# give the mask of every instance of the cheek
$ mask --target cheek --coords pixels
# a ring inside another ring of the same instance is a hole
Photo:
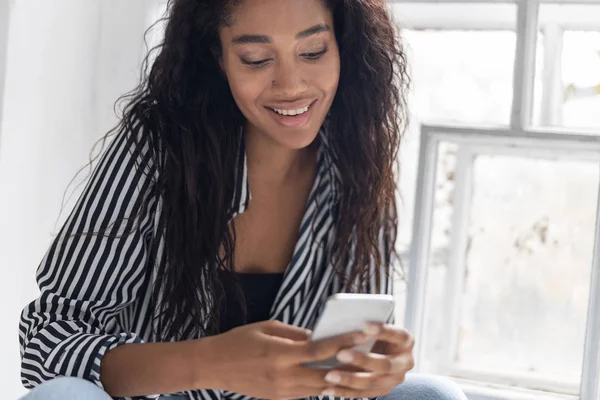
[[[339,63],[338,63],[335,69],[331,69],[330,75],[328,76],[328,80],[330,87],[330,89],[334,92],[336,91],[338,86],[340,73]]]
[[[256,101],[264,91],[265,87],[265,78],[258,74],[253,73],[249,74],[242,71],[228,71],[227,76],[231,91],[237,104],[240,109],[245,110],[251,109],[255,105]]]
[[[325,92],[330,95],[334,95],[337,89],[339,80],[340,70],[340,65],[339,58],[335,56],[332,61],[323,66],[320,72],[316,75],[317,77],[318,86]]]

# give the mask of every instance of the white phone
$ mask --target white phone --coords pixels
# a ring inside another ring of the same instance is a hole
[[[316,341],[356,331],[362,331],[367,322],[377,322],[384,323],[388,321],[394,311],[395,301],[393,295],[375,294],[355,294],[339,293],[328,298],[324,310],[320,316],[312,333],[311,340]],[[340,367],[340,363],[335,356],[325,360],[305,364],[308,368],[329,369]],[[364,352],[370,352],[375,342],[375,338],[355,347],[352,349]]]

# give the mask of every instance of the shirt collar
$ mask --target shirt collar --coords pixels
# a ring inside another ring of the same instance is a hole
[[[322,177],[326,175],[330,179],[322,180],[324,179],[317,180],[327,184],[329,190],[328,201],[331,204],[337,202],[339,195],[339,189],[341,182],[341,176],[335,162],[333,150],[330,145],[327,133],[327,122],[325,122],[318,133],[319,144],[317,160],[323,160],[317,163],[317,177]],[[247,211],[251,198],[251,193],[248,181],[247,157],[243,132],[244,131],[240,130],[240,142],[238,154],[236,162],[235,185],[235,189],[232,206],[233,212],[232,218]]]

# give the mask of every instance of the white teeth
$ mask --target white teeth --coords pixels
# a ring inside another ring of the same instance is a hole
[[[302,108],[294,110],[286,110],[273,108],[274,111],[281,115],[288,116],[293,116],[300,115],[308,111],[308,110],[310,106],[307,106]]]

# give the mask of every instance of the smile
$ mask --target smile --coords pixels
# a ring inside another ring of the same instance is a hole
[[[291,108],[281,108],[273,106],[265,106],[266,109],[271,111],[270,114],[275,121],[280,125],[287,128],[297,129],[303,127],[310,121],[311,117],[314,112],[313,107],[318,100],[314,100],[308,104],[306,101],[298,102],[287,106]]]
[[[272,108],[272,110],[281,115],[286,116],[293,116],[300,115],[305,113],[309,110],[310,106],[310,105],[298,109],[288,110],[284,109]]]

